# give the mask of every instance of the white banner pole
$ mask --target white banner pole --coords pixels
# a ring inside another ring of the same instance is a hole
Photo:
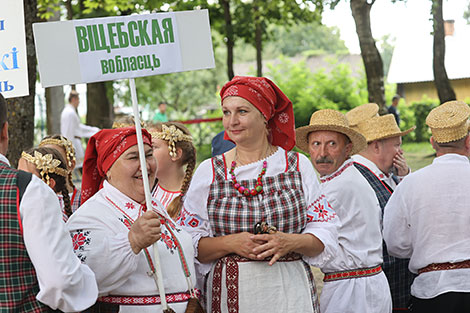
[[[139,152],[139,156],[142,174],[143,182],[145,193],[146,204],[148,209],[152,209],[152,204],[146,162],[146,160],[143,143],[141,123],[136,91],[135,81],[134,77],[129,79],[130,85],[130,89],[132,101],[138,146]],[[168,305],[166,299],[166,295],[163,283],[160,259],[158,250],[157,243],[154,243],[153,245],[155,268],[156,273],[153,273],[159,292],[161,300],[162,307],[164,312],[167,310],[171,310]]]

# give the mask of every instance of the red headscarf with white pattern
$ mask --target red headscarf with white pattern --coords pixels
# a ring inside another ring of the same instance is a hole
[[[237,96],[243,98],[248,101],[258,109],[266,119],[272,135],[272,144],[283,148],[290,151],[295,145],[295,125],[292,102],[287,97],[271,80],[263,77],[255,77],[235,76],[233,79],[224,85],[220,92],[222,102],[226,97],[233,96]],[[224,139],[231,140],[225,131]]]
[[[90,138],[86,150],[83,166],[82,187],[81,202],[82,204],[96,193],[100,188],[102,182],[108,171],[117,159],[127,150],[133,146],[137,145],[136,131],[135,127],[125,127],[127,128],[105,129],[101,130]],[[144,129],[142,129],[143,143],[152,146],[151,141],[151,135]]]

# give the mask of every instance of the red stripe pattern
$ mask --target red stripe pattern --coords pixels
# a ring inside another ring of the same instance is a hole
[[[114,295],[110,296],[106,296],[97,298],[99,302],[109,303],[123,305],[157,305],[161,304],[161,299],[160,295],[140,296],[125,296]],[[188,301],[191,297],[190,291],[183,293],[178,293],[166,294],[166,299],[167,303],[177,303],[184,302]],[[200,290],[195,289],[197,297],[200,298]]]
[[[379,264],[378,266],[369,268],[359,269],[344,271],[336,272],[325,274],[323,281],[326,282],[341,280],[345,279],[349,279],[365,277],[373,276],[378,274],[382,272],[382,268]]]

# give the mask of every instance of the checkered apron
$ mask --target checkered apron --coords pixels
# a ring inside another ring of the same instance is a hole
[[[274,227],[279,231],[287,233],[301,233],[307,222],[307,207],[302,187],[301,174],[298,169],[298,153],[286,152],[286,171],[275,176],[263,176],[263,193],[255,196],[246,197],[240,194],[233,186],[232,181],[226,179],[226,167],[223,155],[215,156],[212,160],[214,179],[210,187],[207,206],[209,218],[212,230],[215,237],[242,232],[248,232],[253,233],[254,225],[258,222],[263,221]],[[218,260],[216,264],[213,280],[211,310],[213,312],[221,312],[220,288],[222,268],[225,268],[227,276],[227,312],[238,312],[238,280],[239,262],[261,262],[249,260],[237,255],[230,255]],[[313,303],[313,312],[319,312],[319,309],[315,285],[310,267],[302,260],[304,267]],[[277,262],[286,262],[299,261],[302,256],[290,254],[282,258]],[[240,184],[250,189],[254,188],[257,179],[239,181]]]

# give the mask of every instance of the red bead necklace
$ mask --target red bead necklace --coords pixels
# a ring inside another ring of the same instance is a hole
[[[238,183],[234,173],[234,170],[236,166],[236,164],[235,159],[233,162],[232,160],[230,171],[232,183],[234,188],[239,191],[242,195],[247,196],[255,196],[255,195],[263,193],[263,188],[262,177],[265,175],[267,167],[267,162],[265,159],[263,162],[263,166],[261,171],[259,175],[258,174],[257,182],[254,188],[250,190],[250,189],[243,186],[239,183]]]

